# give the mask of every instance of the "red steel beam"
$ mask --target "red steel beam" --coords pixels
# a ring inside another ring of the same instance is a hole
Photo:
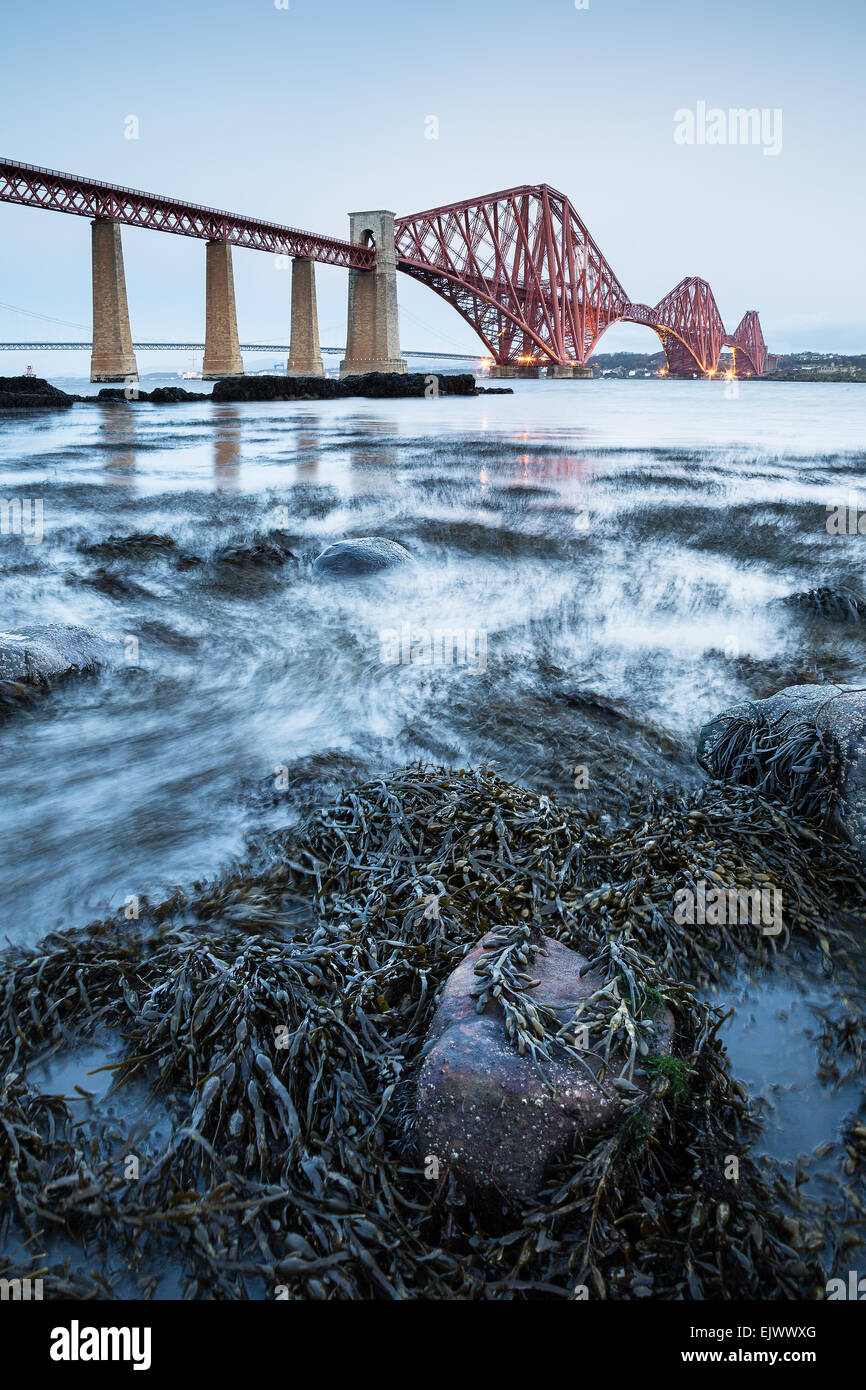
[[[286,226],[36,166],[0,159],[0,201],[64,212],[89,218],[109,218],[124,224],[206,240],[224,241],[240,247],[305,258],[349,269],[373,269],[376,249]]]
[[[734,346],[737,374],[762,373],[766,354],[757,314],[750,310],[732,336],[727,335],[709,284],[696,276],[684,279],[654,307],[632,302],[566,196],[545,184],[516,187],[396,219],[397,268],[422,281],[453,305],[478,333],[497,362],[504,365],[528,360],[543,364],[586,363],[606,329],[617,321],[641,322],[654,329],[664,346],[669,372],[678,375],[715,373],[723,343]]]

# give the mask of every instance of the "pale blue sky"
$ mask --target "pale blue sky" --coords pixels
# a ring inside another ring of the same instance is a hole
[[[549,182],[568,194],[633,299],[654,303],[686,273],[709,279],[729,329],[747,308],[758,307],[770,348],[866,351],[863,78],[865,19],[861,0],[729,0],[713,5],[693,0],[593,0],[581,11],[569,0],[438,0],[432,5],[381,0],[292,0],[285,11],[269,0],[157,0],[136,5],[90,0],[85,6],[42,0],[39,5],[7,7],[3,19],[3,83],[0,89],[0,149],[6,156],[344,236],[349,209],[386,206],[400,214],[526,182]],[[0,301],[87,327],[90,318],[88,221],[0,204]],[[203,332],[204,246],[192,240],[125,228],[123,235],[133,336],[199,339]],[[681,146],[674,141],[674,112],[703,101],[710,107],[782,108],[782,151],[767,157],[759,146]],[[241,339],[287,340],[290,275],[262,253],[234,252]],[[400,276],[403,346],[474,351],[479,342],[466,324],[427,289]],[[321,340],[342,343],[345,330],[345,272],[318,268]],[[83,336],[79,331],[0,309],[0,340]],[[609,331],[600,348],[656,349],[650,330],[622,326]],[[140,119],[140,139],[123,138],[128,115]],[[425,139],[425,120],[438,117],[439,139]]]

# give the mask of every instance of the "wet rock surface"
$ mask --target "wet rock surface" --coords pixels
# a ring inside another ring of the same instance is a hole
[[[417,1082],[418,1144],[422,1158],[431,1155],[448,1167],[462,1184],[477,1191],[497,1193],[509,1200],[531,1197],[540,1185],[546,1164],[576,1133],[591,1135],[612,1125],[623,1116],[623,1098],[612,1082],[620,1068],[614,1065],[599,1079],[601,1059],[587,1049],[585,1067],[559,1048],[548,1061],[522,1056],[506,1036],[502,1007],[490,999],[479,1015],[473,993],[479,987],[475,967],[484,955],[487,935],[467,955],[445,984],[427,1039],[428,1052]],[[552,938],[545,937],[530,971],[539,983],[532,992],[534,1004],[550,1006],[564,1025],[573,1018],[576,1006],[603,986],[604,979],[587,968],[587,959]],[[673,1035],[673,1017],[665,1010],[657,1024],[658,1052],[669,1054]]]
[[[0,690],[4,702],[14,697],[17,691],[23,694],[77,674],[92,674],[110,661],[112,654],[112,644],[95,632],[84,627],[51,624],[21,632],[0,632]]]
[[[341,577],[351,577],[369,575],[411,562],[411,553],[398,542],[383,537],[362,537],[330,544],[314,561],[314,569],[320,573]]]
[[[177,552],[177,545],[171,536],[152,532],[143,532],[130,535],[111,535],[100,541],[81,541],[77,548],[80,553],[96,560],[105,561],[127,560],[146,561],[156,558],[174,557]]]
[[[510,388],[478,388],[471,373],[416,373],[398,374],[373,372],[344,378],[230,377],[216,381],[212,393],[188,390],[179,386],[160,386],[148,391],[132,383],[128,386],[102,387],[95,396],[68,394],[43,379],[31,376],[0,377],[0,409],[66,408],[78,403],[92,402],[126,404],[148,403],[157,405],[174,404],[206,400],[230,403],[305,400],[330,400],[357,397],[383,399],[514,394]]]
[[[232,402],[288,400],[326,400],[351,397],[396,398],[424,397],[430,394],[448,396],[471,396],[476,394],[475,378],[469,373],[452,374],[410,373],[404,375],[374,372],[340,379],[271,376],[263,377],[227,377],[215,383],[212,394],[213,401]]]
[[[152,592],[129,574],[111,566],[98,566],[91,573],[83,574],[71,569],[65,577],[65,583],[72,587],[79,585],[89,587],[114,600],[150,597]]]
[[[276,530],[248,544],[233,545],[221,548],[214,555],[215,562],[240,568],[265,569],[278,568],[288,563],[298,564],[297,557],[291,549],[291,538]]]
[[[809,809],[837,813],[847,832],[866,861],[866,689],[832,684],[805,684],[786,687],[766,699],[736,704],[703,725],[698,738],[697,761],[711,776],[752,785],[763,785],[765,789]]]
[[[866,617],[866,602],[850,589],[823,586],[817,588],[792,594],[780,601],[785,605],[802,616],[826,620],[837,623],[861,623]]]
[[[46,380],[29,375],[13,377],[0,377],[0,411],[11,409],[63,408],[72,407],[76,398],[51,385]]]
[[[104,388],[99,391],[97,399],[104,402],[147,402],[155,404],[169,404],[208,399],[208,394],[204,392],[192,392],[180,387],[157,387],[150,391],[140,389],[136,385],[129,388]],[[78,397],[79,400],[86,401],[89,397]]]

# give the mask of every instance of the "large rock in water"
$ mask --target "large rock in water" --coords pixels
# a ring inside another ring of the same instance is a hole
[[[423,398],[429,395],[472,396],[476,395],[475,378],[469,373],[407,374],[374,372],[342,378],[265,376],[257,377],[227,377],[216,382],[211,393],[214,402],[325,400],[364,397],[377,399],[388,398]]]
[[[491,937],[486,937],[470,951],[446,983],[428,1035],[428,1051],[417,1082],[417,1136],[420,1156],[436,1156],[464,1185],[482,1193],[496,1193],[510,1201],[532,1196],[541,1184],[546,1164],[577,1133],[592,1133],[608,1127],[622,1117],[624,1102],[610,1082],[618,1075],[621,1060],[600,1081],[561,1049],[548,1061],[536,1062],[520,1053],[506,1037],[502,1007],[491,998],[480,1015],[471,992],[479,987],[474,968]],[[585,958],[554,939],[544,936],[531,972],[540,982],[532,992],[534,1003],[552,1006],[563,1023],[572,1019],[576,1005],[605,983],[598,972],[579,973],[587,966]],[[666,1010],[656,1025],[659,1052],[670,1053],[674,1030],[673,1017]],[[600,1064],[587,1052],[586,1060],[596,1073]]]
[[[30,689],[49,686],[52,682],[77,674],[91,674],[113,658],[112,644],[91,630],[83,627],[50,624],[30,629],[22,633],[0,632],[0,684],[3,693],[10,699],[18,689],[23,693]]]
[[[332,543],[319,555],[314,563],[314,569],[321,573],[340,576],[360,576],[376,573],[411,561],[410,552],[398,542],[381,537],[365,537]]]
[[[0,410],[12,409],[59,408],[72,407],[76,398],[53,386],[45,380],[31,375],[14,377],[0,377]]]
[[[787,799],[797,809],[817,810],[829,790],[837,792],[842,823],[866,862],[866,689],[827,684],[805,684],[786,687],[766,699],[739,703],[715,716],[699,731],[697,761],[711,776],[756,785],[760,780],[773,795]],[[830,735],[829,746],[835,745],[840,758],[838,767],[821,753],[813,753],[808,773],[803,773],[818,733]],[[738,737],[740,745],[753,729],[761,734],[743,757],[732,759],[727,752],[733,737]],[[789,756],[778,756],[788,742]]]
[[[215,562],[240,568],[271,569],[280,567],[290,562],[297,564],[297,558],[291,549],[290,537],[278,530],[273,530],[263,536],[258,537],[249,543],[220,548],[214,555]]]

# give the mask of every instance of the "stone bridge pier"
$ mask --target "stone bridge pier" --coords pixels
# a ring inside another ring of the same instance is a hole
[[[294,377],[324,377],[324,369],[319,340],[314,264],[313,259],[297,257],[292,262],[291,307],[291,332],[289,358],[287,364],[287,375]]]
[[[231,243],[217,240],[206,242],[206,325],[202,377],[206,380],[242,375],[244,371],[238,336]]]
[[[400,354],[396,276],[395,217],[391,211],[378,211],[350,213],[350,241],[376,245],[376,264],[373,270],[349,270],[347,339],[346,356],[340,364],[340,377],[369,372],[407,373],[407,364]]]
[[[91,370],[91,382],[111,382],[137,380],[138,372],[131,337],[121,241],[120,223],[111,219],[100,218],[92,221],[92,312],[93,316]]]

